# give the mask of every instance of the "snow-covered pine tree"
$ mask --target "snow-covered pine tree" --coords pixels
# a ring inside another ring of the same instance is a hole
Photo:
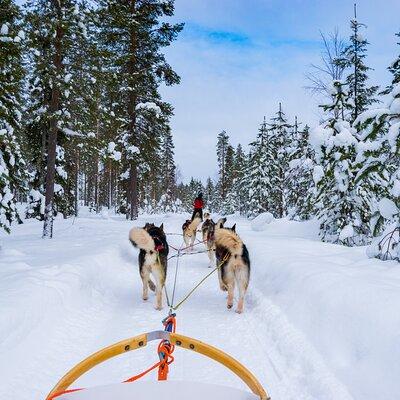
[[[161,182],[162,194],[166,194],[168,196],[170,203],[171,208],[176,198],[176,168],[174,160],[174,147],[173,140],[170,127],[167,124],[165,128],[166,128],[162,138],[160,160],[160,165],[162,169],[161,177]]]
[[[289,217],[296,219],[310,219],[312,212],[312,197],[314,182],[313,183],[312,173],[314,165],[312,150],[309,145],[308,139],[309,137],[309,128],[307,125],[301,130],[296,116],[295,121],[290,133],[291,133],[290,143],[288,148],[289,156],[289,167],[286,174],[287,206]]]
[[[388,94],[389,99],[386,107],[369,110],[361,114],[355,123],[360,131],[361,142],[359,147],[358,160],[361,167],[356,180],[365,187],[367,191],[371,193],[370,206],[373,215],[371,219],[371,228],[373,235],[378,237],[369,250],[369,254],[384,259],[392,258],[400,260],[400,242],[399,238],[400,216],[400,113],[400,91],[399,70],[393,67],[396,62],[390,66],[393,77],[391,84],[387,87],[392,89]]]
[[[172,16],[174,12],[174,0],[98,0],[99,8],[99,28],[101,32],[101,41],[110,73],[118,77],[116,81],[117,91],[120,95],[118,99],[118,112],[117,116],[121,124],[121,136],[123,144],[124,162],[129,165],[129,176],[126,191],[128,206],[127,214],[130,219],[136,219],[138,212],[138,166],[139,160],[137,151],[143,143],[141,136],[143,132],[139,117],[145,118],[149,107],[156,111],[159,106],[158,86],[163,82],[169,85],[179,83],[179,77],[172,69],[161,52],[161,48],[169,45],[183,28],[183,24],[173,24],[163,21],[164,18]],[[146,130],[148,125],[144,124]]]
[[[290,132],[291,126],[288,122],[282,108],[281,103],[279,103],[279,109],[276,114],[276,116],[271,118],[271,122],[268,124],[269,140],[267,148],[268,156],[270,183],[270,194],[269,192],[271,206],[269,211],[276,217],[280,218],[286,215],[287,211],[286,196],[287,198],[287,183],[285,177],[287,173],[289,165],[289,155],[288,148],[290,148]]]
[[[321,106],[330,116],[326,122],[312,130],[310,134],[310,142],[315,152],[316,165],[313,171],[313,176],[316,187],[315,207],[320,224],[320,236],[325,241],[344,244],[349,246],[365,243],[369,235],[368,219],[369,215],[363,202],[365,196],[357,191],[355,180],[357,174],[356,151],[357,146],[356,131],[351,125],[349,120],[353,107],[345,90],[342,82],[334,81],[332,90],[334,103]]]
[[[85,206],[89,206],[91,210],[99,211],[99,164],[101,149],[105,148],[108,142],[104,139],[104,128],[107,124],[110,117],[106,104],[106,92],[107,82],[104,76],[101,59],[101,50],[98,44],[98,31],[96,25],[96,12],[90,7],[88,2],[85,0],[80,2],[80,8],[75,10],[81,17],[81,24],[82,34],[76,36],[76,45],[68,60],[68,66],[71,76],[71,82],[75,83],[73,88],[75,92],[65,91],[66,105],[70,114],[69,125],[69,139],[65,144],[66,156],[68,160],[67,164],[68,184],[68,193],[74,194],[74,214],[78,215],[78,201],[83,201]]]
[[[204,200],[206,205],[205,208],[210,212],[215,212],[217,208],[216,199],[216,194],[217,196],[216,189],[214,183],[210,177],[208,177],[206,183],[204,190]]]
[[[187,211],[191,212],[193,209],[193,202],[194,200],[201,191],[204,195],[204,186],[203,186],[201,181],[196,179],[192,177],[188,185],[187,192],[187,202],[186,207]],[[205,204],[205,207],[207,207],[207,204]]]
[[[84,4],[74,0],[53,1],[49,0],[28,0],[27,5],[27,10],[25,22],[27,27],[29,43],[30,69],[30,103],[26,113],[28,119],[26,130],[28,141],[32,143],[31,152],[31,163],[37,167],[31,199],[35,203],[42,203],[43,195],[45,199],[45,210],[32,207],[33,213],[27,213],[44,219],[43,237],[52,237],[53,229],[53,217],[58,212],[62,212],[66,216],[71,215],[73,211],[73,194],[70,189],[71,185],[67,185],[67,180],[74,178],[67,175],[69,159],[66,155],[66,149],[69,138],[73,134],[70,107],[69,94],[75,92],[76,86],[81,84],[73,79],[75,70],[70,62],[78,46],[78,38],[86,36],[86,28],[84,22],[85,15],[83,10]]]
[[[272,208],[271,197],[271,189],[270,160],[271,154],[269,154],[271,137],[264,116],[264,120],[260,127],[256,140],[250,144],[250,149],[248,158],[248,162],[244,170],[244,175],[240,186],[246,191],[245,196],[248,200],[247,205],[247,216],[256,216],[261,213],[268,211]]]
[[[8,0],[3,0],[0,5],[0,228],[9,232],[11,223],[15,221],[21,222],[16,206],[17,196],[25,192],[27,176],[25,163],[21,153],[19,141],[21,137],[21,90],[24,73],[22,66],[22,46],[26,34],[21,30],[20,17],[20,11],[14,1]]]
[[[387,69],[390,71],[393,76],[392,83],[381,93],[383,94],[387,94],[391,93],[395,84],[400,83],[400,53]],[[399,32],[395,34],[399,39],[397,40],[400,40],[400,32]],[[397,42],[398,45],[400,45],[400,42]]]
[[[353,103],[353,107],[351,113],[351,122],[353,123],[360,113],[366,110],[368,106],[378,101],[375,96],[379,88],[378,86],[368,86],[368,72],[372,69],[365,64],[368,43],[361,31],[367,26],[357,20],[356,5],[354,5],[354,18],[350,22],[352,33],[350,37],[350,43],[345,49],[342,58],[338,61],[340,65],[351,70],[347,76],[346,81],[349,95]]]
[[[228,191],[226,204],[229,209],[225,213],[230,213],[239,212],[240,214],[244,213],[246,202],[246,194],[247,192],[243,186],[243,179],[245,171],[246,163],[246,156],[242,148],[241,144],[238,145],[234,153],[234,158],[232,172],[232,183]]]
[[[217,139],[217,152],[218,174],[218,185],[219,193],[222,203],[225,199],[228,191],[228,185],[229,173],[228,171],[231,166],[227,165],[227,158],[228,152],[232,153],[232,147],[229,142],[229,137],[224,130],[218,134]],[[221,203],[218,207],[222,207]]]

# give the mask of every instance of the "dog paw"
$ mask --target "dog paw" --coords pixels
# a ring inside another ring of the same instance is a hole
[[[154,308],[159,311],[160,311],[164,308],[161,306],[157,306],[157,304]]]
[[[235,312],[239,314],[240,314],[244,311],[241,309],[236,309]]]
[[[231,309],[233,306],[233,304],[227,304],[227,309]]]
[[[144,296],[142,297],[143,301],[147,301],[148,300],[148,296]]]

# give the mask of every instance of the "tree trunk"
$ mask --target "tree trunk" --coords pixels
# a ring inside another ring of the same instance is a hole
[[[131,160],[130,167],[130,177],[128,187],[129,195],[128,195],[130,206],[130,211],[129,216],[132,221],[138,217],[138,193],[137,170],[137,165],[135,160]],[[131,90],[129,96],[128,110],[129,118],[129,126],[130,140],[131,144],[135,145],[137,144],[136,131],[136,115],[137,95],[135,85],[130,84]],[[130,59],[128,67],[131,79],[135,76],[136,68],[136,59],[137,41],[136,32],[133,28],[130,33]],[[136,0],[131,0],[131,8],[132,18],[135,18],[136,10]]]
[[[74,204],[75,212],[74,214],[76,218],[78,216],[79,200],[79,151],[78,149],[76,157],[75,174],[75,199]]]
[[[53,223],[54,213],[53,208],[54,194],[55,172],[57,137],[58,129],[57,124],[56,113],[59,109],[60,95],[60,91],[54,81],[51,93],[50,109],[51,118],[49,126],[49,133],[47,159],[46,179],[45,208],[43,232],[43,238],[52,238],[53,232]],[[60,3],[56,1],[55,4],[57,11],[58,24],[56,29],[55,46],[55,52],[53,61],[56,71],[57,76],[61,76],[62,64],[62,44],[63,30],[61,24],[61,8]]]

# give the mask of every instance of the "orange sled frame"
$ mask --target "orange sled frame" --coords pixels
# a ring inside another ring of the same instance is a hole
[[[250,389],[250,390],[262,400],[268,400],[270,399],[266,392],[255,376],[251,372],[235,359],[224,352],[216,348],[198,340],[175,333],[160,330],[146,333],[124,340],[102,349],[86,358],[74,367],[66,374],[65,374],[48,395],[47,400],[52,399],[55,394],[66,390],[82,375],[97,365],[109,359],[121,354],[144,347],[149,342],[156,340],[168,340],[172,345],[197,352],[218,362],[228,368],[240,378]]]

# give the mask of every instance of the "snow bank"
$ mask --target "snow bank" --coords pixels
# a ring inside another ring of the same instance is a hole
[[[266,212],[259,215],[255,218],[253,219],[251,223],[251,227],[253,231],[262,231],[265,229],[266,225],[270,224],[273,220],[274,219],[273,215],[269,212]]]
[[[308,240],[300,237],[289,238],[286,232],[291,232],[290,221],[275,220],[262,235],[249,232],[246,238],[252,260],[252,282],[268,298],[283,310],[291,322],[305,334],[308,340],[318,351],[339,380],[346,385],[354,399],[375,398],[382,400],[393,400],[400,392],[400,344],[400,315],[398,311],[400,304],[400,265],[393,261],[384,262],[374,259],[368,259],[365,253],[365,248],[351,248]],[[273,235],[277,232],[285,232],[285,236]]]
[[[229,216],[228,227],[237,222],[237,230],[249,249],[252,265],[251,280],[244,313],[240,316],[226,309],[226,296],[219,290],[216,276],[209,278],[178,311],[178,329],[183,334],[203,340],[224,350],[246,365],[269,391],[273,400],[358,400],[369,398],[384,400],[396,399],[400,390],[400,312],[400,265],[395,262],[384,262],[366,257],[364,248],[351,248],[319,242],[318,237],[318,221],[297,222],[284,219],[274,219],[267,223],[268,216],[262,215],[261,230],[253,229],[253,222],[238,216]],[[144,222],[165,223],[166,231],[179,233],[186,214],[165,216],[149,215],[132,222],[111,213],[106,220],[87,212],[88,217],[56,221],[53,239],[44,246],[40,236],[42,224],[32,220],[17,226],[11,235],[0,234],[0,369],[1,373],[0,398],[21,400],[42,399],[61,376],[73,365],[100,348],[138,333],[160,328],[160,322],[168,310],[161,313],[153,309],[153,301],[143,302],[141,298],[141,284],[137,263],[137,251],[128,243],[128,232],[134,226],[143,226]],[[141,351],[117,358],[83,376],[74,387],[85,387],[118,382],[141,371],[138,366],[147,366],[155,362],[155,347],[150,345]],[[191,380],[196,366],[196,381],[220,384],[243,388],[242,383],[227,370],[200,356],[176,349],[176,360],[171,369],[171,379]],[[176,296],[179,300],[209,272],[206,253],[182,257]],[[174,277],[174,263],[170,263],[167,284],[171,287]],[[168,236],[169,243],[179,248],[181,236]],[[150,375],[143,380],[154,380],[154,375]]]

